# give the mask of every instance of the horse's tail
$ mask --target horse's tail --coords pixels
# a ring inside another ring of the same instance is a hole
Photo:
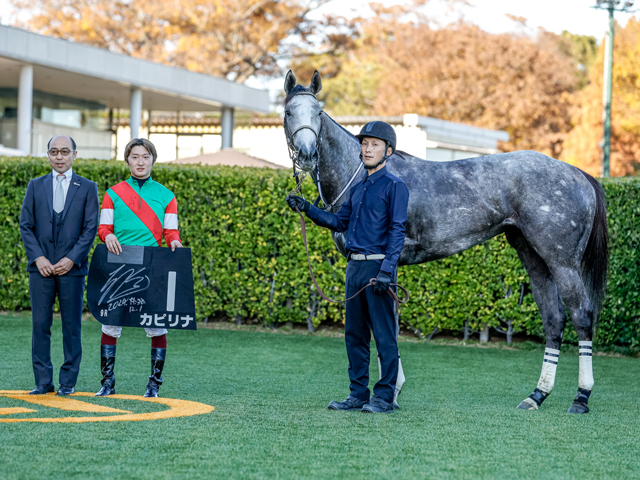
[[[595,338],[597,328],[598,318],[601,312],[606,292],[609,261],[607,214],[607,208],[604,190],[601,184],[594,178],[585,172],[581,171],[595,190],[596,198],[596,209],[591,232],[582,260],[582,277],[590,299],[594,308],[594,314],[593,337]]]

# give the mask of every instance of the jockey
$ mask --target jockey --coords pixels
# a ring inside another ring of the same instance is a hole
[[[173,193],[165,187],[151,178],[150,174],[157,157],[155,146],[149,140],[133,138],[125,148],[125,160],[131,170],[131,177],[109,189],[103,199],[98,235],[112,254],[119,255],[122,251],[121,245],[149,246],[160,247],[163,236],[167,245],[174,250],[182,247],[178,229],[177,202]],[[122,327],[102,325],[101,358],[102,387],[96,396],[105,396],[115,393],[114,366],[117,340],[121,335]],[[144,397],[157,397],[159,388],[162,383],[162,373],[165,360],[167,344],[166,336],[167,330],[163,328],[145,328],[147,336],[151,338],[151,372]]]
[[[297,208],[317,225],[339,232],[346,232],[346,249],[348,256],[346,279],[346,298],[350,297],[367,285],[372,278],[376,278],[376,284],[346,303],[345,340],[349,362],[350,394],[346,400],[330,402],[328,409],[339,410],[360,410],[373,413],[390,413],[394,411],[393,400],[399,363],[394,306],[394,301],[387,291],[397,274],[397,263],[404,243],[409,193],[403,181],[387,171],[386,161],[396,150],[396,135],[392,126],[380,121],[374,121],[365,125],[357,136],[361,145],[361,157],[368,174],[362,182],[351,188],[348,200],[342,204],[337,214],[325,212],[298,196],[287,197],[287,202],[292,211]],[[370,345],[371,330],[373,331],[381,367],[381,378],[374,386],[372,398],[368,387],[369,379]]]

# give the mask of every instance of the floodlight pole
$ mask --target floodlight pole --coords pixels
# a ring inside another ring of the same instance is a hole
[[[609,28],[605,43],[604,76],[603,101],[603,130],[602,151],[601,155],[602,161],[602,168],[601,177],[610,177],[611,130],[611,112],[612,90],[612,74],[613,54],[614,32],[614,7],[613,2],[609,2],[609,8],[607,9],[609,13]]]
[[[600,144],[602,150],[601,154],[602,166],[601,177],[610,177],[611,130],[611,117],[612,83],[613,48],[614,34],[614,11],[629,12],[635,0],[625,0],[621,8],[615,8],[623,1],[619,0],[596,0],[597,4],[593,8],[608,10],[609,14],[609,27],[605,42],[604,77],[603,100],[603,138]]]

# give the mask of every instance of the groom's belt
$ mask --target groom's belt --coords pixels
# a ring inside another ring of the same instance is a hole
[[[349,260],[361,261],[370,260],[382,260],[386,257],[385,256],[384,254],[372,254],[368,255],[360,254],[350,254],[349,256]]]

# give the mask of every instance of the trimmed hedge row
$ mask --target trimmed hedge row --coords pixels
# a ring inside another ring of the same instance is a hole
[[[223,315],[232,318],[257,320],[264,323],[301,322],[316,326],[320,323],[343,321],[343,308],[323,301],[317,296],[309,275],[297,216],[288,210],[283,198],[294,185],[289,172],[264,169],[242,169],[234,167],[203,167],[164,165],[154,166],[153,178],[171,189],[177,196],[181,235],[185,245],[192,248],[196,305],[199,317]],[[402,323],[420,332],[477,330],[485,326],[543,337],[541,320],[528,287],[528,276],[503,235],[452,257],[428,264],[400,268],[399,283],[411,291],[411,301],[403,308]],[[636,288],[640,275],[640,263],[638,255],[640,224],[640,181],[632,178],[604,182],[608,200],[611,255],[609,291],[599,323],[598,338],[600,344],[637,348],[640,343],[640,296]],[[0,237],[3,254],[0,258],[0,310],[29,309],[26,257],[19,233],[20,206],[29,180],[51,171],[47,161],[35,158],[0,158]],[[338,298],[343,296],[346,261],[337,253],[328,230],[312,227],[309,231],[309,242],[317,278],[326,293]],[[130,175],[124,162],[85,161],[74,162],[74,172],[98,182],[101,197],[106,189]],[[574,330],[569,326],[565,335],[566,341],[576,341]],[[315,198],[312,183],[308,181],[304,188],[307,196]]]

